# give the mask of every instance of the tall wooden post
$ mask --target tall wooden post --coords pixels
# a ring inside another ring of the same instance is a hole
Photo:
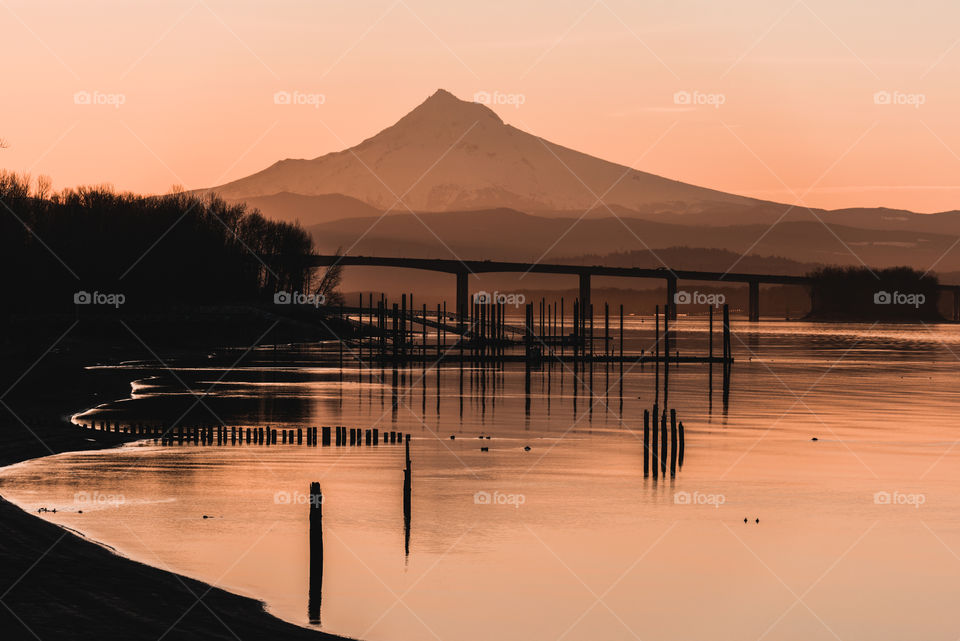
[[[669,321],[671,317],[675,312],[675,306],[666,304],[664,312],[664,347],[663,351],[664,359],[664,372],[663,403],[666,408],[668,405],[669,375],[670,346],[670,336]]]
[[[678,433],[676,415],[675,409],[671,408],[670,412],[671,432],[671,457],[670,461],[671,469],[671,477],[675,476],[678,456]]]
[[[660,421],[661,425],[660,461],[661,473],[666,477],[667,453],[668,444],[667,441],[667,412],[665,408],[662,412]]]
[[[649,444],[650,432],[649,426],[650,415],[649,410],[645,409],[644,414],[643,448],[643,469],[644,477],[648,476],[649,472],[650,442]]]
[[[609,306],[606,301],[604,304],[604,347],[605,345],[604,353],[605,357],[610,355],[610,346],[609,339],[610,341],[609,326]]]
[[[403,486],[403,505],[405,536],[405,555],[409,555],[410,531],[412,508],[412,470],[410,454],[410,435],[407,433],[405,441],[405,451],[406,463],[404,471]]]
[[[653,407],[652,418],[651,445],[650,449],[651,457],[651,464],[654,479],[658,478],[658,423],[659,419],[658,406],[655,402]]]
[[[566,338],[565,333],[564,310],[565,310],[564,299],[565,298],[561,297],[560,302],[559,317],[560,315],[560,335],[561,343],[560,348],[561,358],[564,354],[565,346],[565,340]]]
[[[312,482],[310,486],[309,503],[309,581],[308,616],[311,623],[319,624],[322,594],[323,558],[322,513],[322,506],[323,498],[319,482]]]
[[[682,421],[678,425],[679,453],[678,458],[678,464],[680,468],[682,468],[684,459],[685,441],[684,429]]]
[[[579,274],[579,295],[580,317],[585,330],[586,327],[586,318],[588,313],[591,313],[591,275],[587,272]]]
[[[659,391],[660,353],[660,340],[659,319],[660,317],[659,306],[655,306],[655,404],[659,398]],[[656,414],[654,411],[654,423],[657,419]]]

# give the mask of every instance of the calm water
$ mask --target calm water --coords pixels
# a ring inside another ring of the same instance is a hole
[[[27,509],[57,508],[43,516],[115,548],[124,555],[261,599],[276,616],[308,626],[307,506],[302,500],[311,480],[323,484],[325,561],[320,628],[362,639],[956,639],[960,619],[953,596],[960,587],[960,451],[957,428],[960,411],[960,328],[949,326],[823,326],[765,323],[755,332],[737,322],[732,390],[725,408],[717,368],[711,397],[706,366],[690,365],[671,371],[670,401],[687,429],[685,464],[674,480],[642,477],[642,410],[653,405],[654,368],[627,368],[621,384],[619,366],[595,367],[591,376],[558,365],[532,374],[528,397],[521,366],[481,374],[459,368],[391,370],[329,367],[322,348],[224,352],[184,361],[169,360],[172,373],[149,363],[129,363],[133,395],[92,411],[100,418],[144,423],[177,420],[244,426],[341,425],[412,433],[413,507],[409,557],[405,555],[401,496],[403,453],[399,446],[344,448],[132,445],[115,450],[54,456],[0,470],[0,493]],[[680,320],[680,353],[704,349],[706,329],[701,321]],[[630,318],[628,347],[648,346],[653,323]],[[499,497],[491,504],[477,503],[477,492]]]

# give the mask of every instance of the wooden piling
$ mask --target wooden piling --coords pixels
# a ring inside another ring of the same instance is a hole
[[[311,482],[310,487],[309,504],[309,587],[308,609],[310,621],[319,623],[322,587],[323,565],[322,507],[323,498],[319,482]]]
[[[725,409],[728,401],[729,393],[730,375],[732,359],[732,349],[730,341],[729,304],[724,304],[723,317],[723,350],[724,354],[723,371],[723,399]]]
[[[678,427],[678,438],[679,442],[678,447],[679,447],[678,462],[679,467],[682,468],[684,459],[685,440],[683,423],[680,421]]]
[[[405,533],[405,554],[409,555],[410,529],[412,506],[412,470],[410,454],[410,442],[408,437],[406,441],[405,460],[405,465],[403,479],[403,506]]]
[[[650,415],[649,410],[645,409],[644,414],[643,448],[643,469],[644,477],[647,477],[649,473],[649,444],[650,432],[649,425]]]
[[[579,301],[575,299],[573,307],[573,343],[574,367],[576,372],[576,360],[580,351],[580,344],[581,336],[580,331],[579,306]]]
[[[619,345],[620,367],[620,381],[622,386],[623,368],[624,346],[624,309],[623,304],[619,304]]]
[[[664,344],[663,348],[664,364],[663,391],[663,403],[666,409],[668,405],[669,378],[670,338],[669,320],[672,314],[670,304],[665,304],[663,321],[664,331]]]
[[[671,457],[670,461],[671,477],[676,476],[676,471],[678,455],[678,432],[675,408],[670,410],[671,434]]]
[[[651,465],[654,479],[658,479],[658,467],[659,469],[658,458],[659,455],[658,450],[658,422],[659,418],[658,405],[655,403],[653,407],[652,417],[651,444],[650,453],[651,451]]]
[[[659,398],[659,383],[660,361],[660,341],[659,320],[660,314],[658,304],[655,308],[655,407],[656,409],[656,402]],[[654,430],[656,430],[657,413],[654,410]]]
[[[667,412],[665,408],[661,414],[660,425],[661,423],[660,462],[660,471],[663,476],[666,477],[667,455],[667,450],[668,446],[667,437]]]
[[[610,347],[609,316],[609,306],[606,301],[604,304],[604,353],[605,357],[610,355]]]
[[[560,345],[560,349],[561,357],[564,355],[566,338],[565,331],[565,323],[564,314],[565,306],[563,297],[561,297],[559,307],[560,334],[561,340]]]
[[[592,303],[590,303],[589,308],[589,349],[588,353],[592,360],[594,353],[594,307]],[[591,366],[591,373],[592,371],[592,364]],[[592,394],[592,387],[591,389],[591,396]]]

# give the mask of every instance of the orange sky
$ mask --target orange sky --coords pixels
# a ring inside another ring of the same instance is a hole
[[[10,146],[0,150],[0,167],[53,176],[55,187],[104,182],[135,191],[163,192],[173,184],[202,188],[242,177],[285,157],[312,157],[353,145],[393,122],[441,86],[468,100],[479,90],[522,96],[523,104],[495,106],[504,121],[558,143],[659,175],[736,193],[827,208],[882,205],[926,212],[960,208],[960,130],[955,123],[960,107],[960,6],[955,1],[840,3],[821,0],[642,2],[624,0],[443,2],[438,0],[241,2],[221,0],[143,2],[56,0],[1,0],[4,81],[0,86],[0,135]],[[324,98],[298,105],[274,104],[277,90]],[[677,91],[686,91],[698,105],[676,104]]]

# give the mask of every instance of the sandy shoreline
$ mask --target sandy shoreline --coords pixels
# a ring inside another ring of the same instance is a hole
[[[266,612],[263,603],[119,556],[96,542],[29,514],[3,499],[0,485],[0,627],[4,639],[230,639],[342,639],[281,621]],[[30,459],[68,451],[110,448],[135,439],[114,434],[76,429],[68,418],[79,407],[87,407],[129,394],[131,372],[104,369],[84,370],[86,348],[49,354],[30,371],[29,381],[19,381],[4,400],[4,415],[0,420],[0,465],[5,466]]]

